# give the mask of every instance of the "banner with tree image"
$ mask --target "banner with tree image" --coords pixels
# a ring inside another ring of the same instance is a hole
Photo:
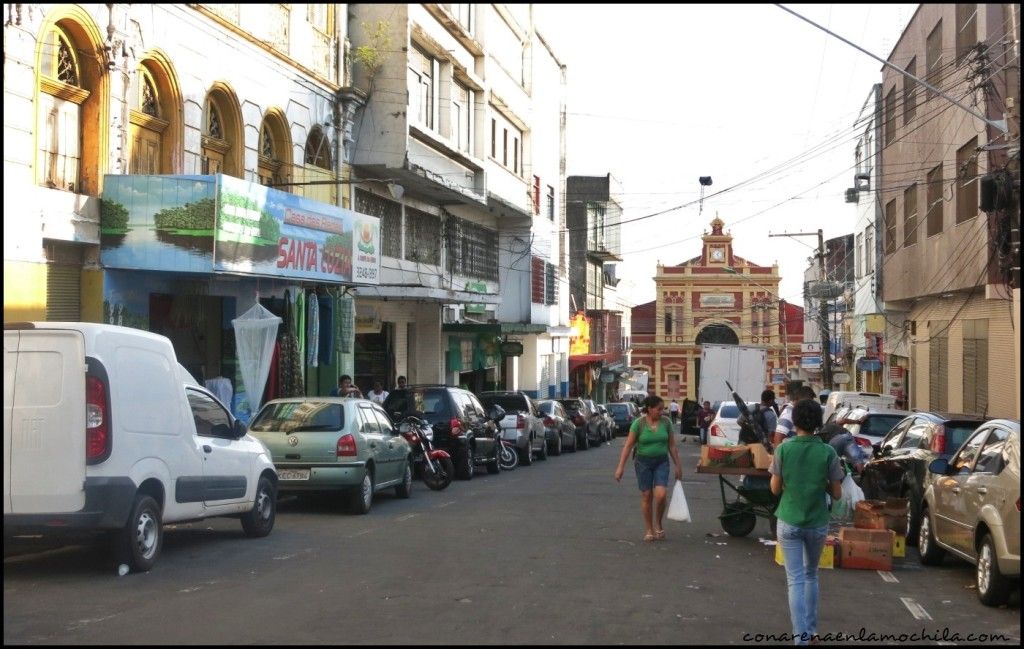
[[[228,176],[221,176],[214,250],[214,270],[304,279],[367,284],[378,284],[380,271],[379,219]]]

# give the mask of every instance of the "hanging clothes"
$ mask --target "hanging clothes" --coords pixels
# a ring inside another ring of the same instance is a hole
[[[306,313],[305,308],[306,304],[305,299],[305,292],[300,289],[296,294],[295,298],[296,302],[295,307],[297,348],[300,360],[299,364],[303,385],[305,385],[306,370],[304,361],[305,355],[305,342],[306,338],[305,325],[305,319]]]
[[[222,376],[219,376],[206,380],[205,387],[217,397],[222,403],[230,408],[232,406],[233,392],[233,386],[228,378]]]
[[[261,403],[265,403],[271,399],[275,399],[281,396],[279,390],[279,375],[280,343],[275,341],[273,351],[266,387],[264,391],[263,399]]]
[[[302,366],[302,358],[298,350],[297,338],[294,333],[288,332],[280,338],[280,348],[281,356],[279,365],[281,397],[299,397],[306,396],[301,372]]]
[[[284,293],[284,311],[282,327],[279,331],[279,335],[282,333],[294,331],[294,305],[290,292],[287,288]]]
[[[308,303],[307,324],[307,365],[314,367],[319,367],[319,340],[320,332],[319,301],[315,293],[307,296]]]
[[[318,343],[319,347],[319,362],[325,365],[329,365],[333,363],[334,359],[334,342],[335,338],[334,323],[334,303],[333,296],[329,293],[318,297],[320,322],[320,334]]]

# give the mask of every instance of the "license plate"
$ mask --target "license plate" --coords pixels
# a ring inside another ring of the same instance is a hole
[[[281,469],[277,471],[279,480],[308,480],[310,476],[310,469]]]

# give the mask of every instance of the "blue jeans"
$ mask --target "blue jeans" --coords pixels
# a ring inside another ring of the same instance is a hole
[[[788,597],[793,633],[796,637],[794,643],[798,645],[806,644],[817,632],[819,591],[818,586],[818,565],[827,533],[827,526],[816,528],[800,528],[778,520],[777,525],[777,539],[782,549],[784,558],[788,589]]]
[[[635,459],[634,463],[639,489],[643,492],[652,490],[654,486],[667,487],[669,475],[670,465],[668,456],[648,457],[638,455]]]

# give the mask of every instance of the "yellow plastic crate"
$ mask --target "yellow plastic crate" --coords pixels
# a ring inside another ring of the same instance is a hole
[[[827,541],[823,548],[819,561],[819,569],[833,569],[835,566],[835,550],[837,543],[833,541]],[[776,544],[775,549],[775,562],[780,566],[784,566],[784,556],[780,544]]]

